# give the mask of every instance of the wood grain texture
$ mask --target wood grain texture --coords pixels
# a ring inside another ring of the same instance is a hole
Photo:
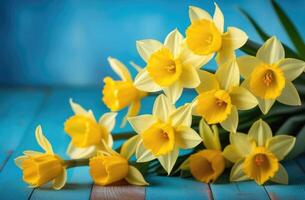
[[[90,199],[93,200],[140,200],[144,200],[145,198],[145,187],[128,185],[126,182],[122,181],[119,182],[109,186],[101,186],[95,185],[93,186]]]

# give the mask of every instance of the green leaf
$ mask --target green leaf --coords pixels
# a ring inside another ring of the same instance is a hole
[[[304,125],[297,135],[296,138],[296,142],[294,148],[292,150],[285,159],[286,160],[290,160],[295,158],[301,154],[304,153],[305,149],[304,140],[305,142],[305,125]]]
[[[271,0],[271,3],[279,19],[288,35],[289,35],[290,39],[294,45],[299,55],[301,55],[304,60],[305,58],[305,45],[303,40],[301,36],[292,22],[282,9],[276,2],[275,0]]]

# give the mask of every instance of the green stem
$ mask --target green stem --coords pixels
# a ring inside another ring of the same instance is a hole
[[[89,164],[89,159],[74,159],[70,160],[64,160],[64,162],[68,169],[69,168],[70,168],[82,166],[88,166]]]
[[[132,132],[123,132],[121,133],[113,134],[113,139],[116,140],[123,140],[128,139],[136,135],[136,133]]]

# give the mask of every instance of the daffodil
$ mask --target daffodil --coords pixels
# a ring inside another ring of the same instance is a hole
[[[108,146],[112,147],[113,143],[111,132],[115,125],[115,118],[117,113],[112,112],[106,113],[100,117],[98,121],[96,120],[94,115],[91,110],[86,111],[83,107],[76,103],[75,104],[71,98],[70,100],[70,104],[73,111],[74,115],[67,119],[64,125],[64,130],[72,139],[69,145],[67,150],[67,154],[72,158],[88,158],[96,154],[97,150],[101,149],[101,143],[103,139],[106,142]]]
[[[185,43],[185,40],[179,31],[176,29],[168,34],[163,44],[159,41],[150,39],[137,41],[137,49],[141,57],[147,64],[145,68],[139,72],[135,79],[134,84],[138,89],[149,92],[155,92],[163,90],[173,103],[177,101],[182,94],[183,88],[195,88],[201,83],[197,71],[197,69],[207,63],[211,58],[211,56],[198,56],[193,54],[187,47]]]
[[[130,157],[129,154],[122,149],[120,154],[113,150],[104,143],[104,151],[98,151],[96,156],[90,158],[89,165],[90,169],[90,173],[95,183],[103,186],[108,185],[121,180],[125,179],[129,183],[133,185],[148,185],[148,184],[143,177],[140,171],[136,168],[130,165],[129,165],[128,161]]]
[[[246,87],[257,97],[259,103],[259,107],[264,114],[267,114],[270,109],[276,100],[283,104],[292,105],[301,105],[301,101],[298,92],[292,82],[295,79],[305,70],[305,62],[291,58],[285,58],[285,54],[283,46],[276,37],[271,37],[261,46],[257,52],[256,57],[252,56],[243,56],[237,59],[241,74],[245,80],[242,84]]]
[[[247,110],[252,108],[256,106],[258,102],[254,95],[243,87],[239,86],[240,78],[238,66],[235,58],[232,58],[225,63],[219,66],[215,74],[213,74],[203,70],[199,71],[199,75],[201,82],[199,86],[196,90],[199,94],[196,99],[194,105],[194,114],[201,116],[206,120],[208,124],[213,124],[220,123],[223,128],[229,131],[235,132],[237,128],[238,122],[238,110]]]
[[[199,135],[191,128],[190,129],[192,118],[191,112],[192,108],[191,104],[186,104],[176,109],[165,95],[161,94],[156,99],[153,108],[152,115],[142,115],[130,118],[128,120],[133,128],[137,133],[139,134],[131,139],[130,143],[137,146],[133,151],[136,151],[137,162],[146,162],[157,158],[165,170],[170,173],[176,161],[179,154],[179,148],[187,149],[195,147],[202,141]]]
[[[263,184],[267,181],[270,180],[277,183],[288,184],[288,175],[284,167],[280,163],[291,150],[295,143],[295,138],[287,135],[279,135],[272,137],[272,132],[268,124],[262,120],[257,120],[251,127],[248,134],[238,133],[230,133],[230,145],[227,146],[224,151],[224,156],[229,160],[235,164],[232,168],[230,176],[230,181],[241,181],[250,179],[255,180],[259,185]]]
[[[122,125],[123,127],[126,123],[126,117],[136,116],[139,112],[141,107],[141,99],[145,97],[148,93],[138,90],[135,86],[133,80],[130,73],[125,65],[118,60],[114,58],[109,57],[108,60],[109,63],[114,72],[122,79],[120,80],[114,80],[110,77],[105,77],[104,80],[105,85],[102,91],[103,95],[102,99],[105,104],[112,112],[116,112],[128,106],[128,111],[123,120]]]
[[[32,187],[39,187],[53,180],[53,188],[57,190],[61,189],[65,185],[67,177],[66,167],[64,162],[58,155],[54,154],[51,144],[43,134],[42,132],[41,125],[36,128],[35,134],[37,142],[40,146],[45,152],[44,153],[35,151],[27,150],[29,151],[23,151],[24,155],[16,158],[15,161],[16,165],[23,171],[23,180]]]
[[[212,18],[209,13],[202,9],[194,6],[189,6],[189,14],[191,25],[187,28],[186,33],[186,42],[188,47],[191,51],[197,55],[202,56],[206,56],[210,57],[217,53],[216,60],[218,64],[223,64],[228,59],[234,55],[234,50],[238,49],[243,46],[246,42],[248,38],[247,34],[243,31],[235,27],[228,27],[226,32],[224,32],[224,17],[222,12],[215,2],[215,8],[214,15]]]

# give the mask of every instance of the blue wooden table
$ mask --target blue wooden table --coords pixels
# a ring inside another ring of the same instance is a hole
[[[34,132],[35,128],[38,124],[42,125],[44,132],[51,142],[56,153],[64,156],[66,146],[70,140],[63,130],[63,123],[68,116],[73,115],[67,100],[71,97],[86,108],[92,108],[97,116],[107,110],[101,102],[101,92],[99,88],[46,88],[42,87],[38,88],[8,88],[2,87],[0,90],[0,200],[13,199],[49,199],[64,200],[71,199],[75,200],[92,199],[147,199],[151,200],[174,199],[211,199],[220,200],[225,199],[266,200],[270,199],[285,200],[290,199],[299,200],[305,200],[305,156],[302,156],[295,160],[284,163],[289,174],[290,182],[288,186],[273,184],[268,184],[260,187],[253,182],[228,183],[228,173],[214,184],[204,184],[191,179],[184,179],[176,177],[169,177],[151,176],[147,178],[150,183],[150,187],[136,187],[119,184],[106,187],[100,187],[93,184],[86,167],[75,168],[68,171],[68,180],[66,185],[62,190],[58,191],[51,190],[48,185],[38,189],[29,188],[22,180],[22,176],[21,171],[14,165],[14,158],[22,154],[23,151],[28,149],[39,150],[34,137]],[[144,110],[148,111],[152,104],[154,98],[148,98],[144,106]],[[122,130],[116,125],[115,132],[131,130],[128,126]],[[118,121],[123,117],[120,114]]]

